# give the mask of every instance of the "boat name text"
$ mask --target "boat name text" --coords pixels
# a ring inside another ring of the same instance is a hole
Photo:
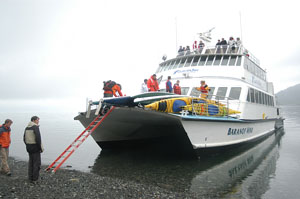
[[[192,73],[200,71],[197,69],[188,69],[186,70],[178,70],[174,71],[173,75],[174,73],[174,75],[178,73]]]
[[[239,135],[248,133],[252,133],[253,131],[253,127],[249,127],[245,128],[229,128],[228,130],[228,134],[226,135]]]

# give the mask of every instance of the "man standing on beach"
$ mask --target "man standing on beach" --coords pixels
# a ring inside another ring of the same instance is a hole
[[[10,127],[13,122],[9,119],[6,119],[3,125],[0,126],[0,147],[1,163],[0,172],[5,174],[9,176],[11,175],[10,169],[8,165],[9,147],[11,142],[10,135],[11,129]]]
[[[26,149],[29,155],[28,171],[28,175],[30,182],[34,183],[38,180],[41,163],[41,157],[40,153],[42,153],[43,149],[39,127],[39,122],[40,118],[36,116],[31,117],[31,121],[25,129],[24,136],[24,142],[26,145]]]

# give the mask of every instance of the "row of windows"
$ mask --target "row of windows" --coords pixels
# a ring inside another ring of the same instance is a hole
[[[273,96],[267,95],[269,94],[264,93],[252,88],[251,87],[248,91],[247,100],[249,102],[255,103],[262,104],[270,106],[274,106],[274,101]]]
[[[194,56],[179,58],[167,61],[161,64],[157,72],[161,72],[167,70],[184,67],[195,66],[212,66],[210,65],[219,66],[219,65],[226,66],[241,66],[242,56],[232,55],[201,55],[203,56],[197,55],[199,56]]]
[[[239,100],[241,92],[241,87],[231,87],[228,98],[230,99],[228,100]],[[224,100],[228,89],[227,87],[218,87],[216,92],[216,96],[214,98],[216,100]],[[190,95],[195,97],[199,97],[201,94],[201,92],[196,89],[196,87],[195,86],[192,90]],[[214,91],[215,91],[215,87],[210,87],[210,90],[208,94],[208,99],[212,99],[213,97]]]
[[[249,59],[246,58],[244,62],[244,68],[248,70],[248,71],[264,80],[266,80],[266,72],[263,70],[253,62]]]
[[[247,100],[249,102],[271,106],[274,106],[274,102],[273,97],[265,93],[259,91],[252,88],[251,87],[248,91]],[[213,96],[214,93],[216,88],[214,87],[210,87],[210,90],[208,94],[208,99],[220,100],[224,100],[228,89],[228,87],[218,87],[216,93],[214,97]],[[241,87],[231,87],[229,93],[228,99],[231,100],[239,100],[241,92]],[[198,87],[193,87],[190,96],[197,97],[201,96],[201,92],[196,88]],[[181,89],[182,95],[187,95],[188,91],[189,91],[189,87],[182,87]],[[165,91],[165,89],[161,89],[161,91]]]

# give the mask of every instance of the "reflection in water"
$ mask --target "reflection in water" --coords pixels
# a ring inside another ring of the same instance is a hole
[[[254,198],[259,197],[268,190],[270,176],[274,174],[277,160],[279,155],[278,151],[283,130],[279,130],[263,141],[254,145],[241,148],[212,157],[201,158],[198,160],[187,158],[170,156],[170,154],[154,153],[142,150],[138,151],[102,151],[96,160],[92,170],[93,173],[114,178],[118,178],[144,184],[148,184],[161,187],[172,191],[185,192],[191,192],[200,196],[215,197],[230,197],[234,196],[239,197],[247,197]]]

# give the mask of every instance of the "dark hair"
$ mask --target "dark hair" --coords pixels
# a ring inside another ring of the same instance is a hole
[[[145,79],[144,78],[144,82],[149,80]]]
[[[14,122],[10,119],[6,119],[4,123],[5,124],[12,123]]]
[[[168,76],[168,79],[171,79],[171,76]]]
[[[32,118],[31,116],[31,121],[34,121],[40,118],[37,116],[33,116]]]

